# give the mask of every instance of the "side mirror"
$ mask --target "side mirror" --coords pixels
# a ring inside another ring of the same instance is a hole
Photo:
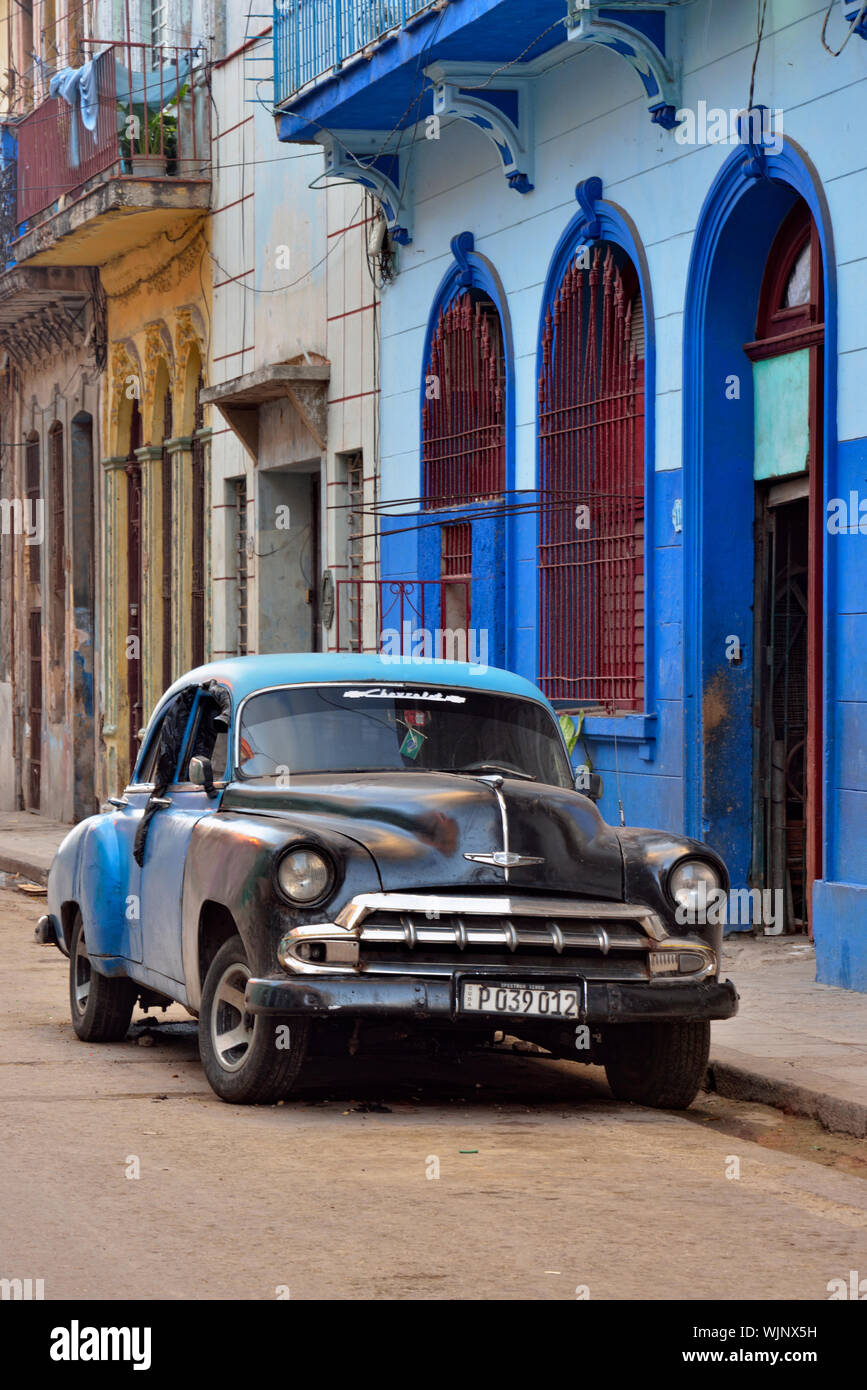
[[[210,759],[195,755],[189,762],[189,779],[192,784],[206,788],[213,785],[213,771]]]
[[[576,773],[574,782],[575,790],[585,795],[594,802],[599,801],[603,794],[603,781],[600,773],[592,772],[585,766],[578,769]]]

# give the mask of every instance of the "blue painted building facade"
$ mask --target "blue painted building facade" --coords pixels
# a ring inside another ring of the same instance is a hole
[[[867,991],[867,487],[867,270],[862,227],[867,198],[862,131],[867,55],[864,33],[854,30],[837,58],[826,52],[810,0],[772,6],[757,52],[753,1],[596,5],[569,0],[396,0],[385,7],[301,0],[274,13],[279,138],[323,145],[328,174],[372,189],[380,200],[395,257],[393,279],[383,291],[379,479],[382,578],[397,582],[442,579],[444,528],[468,522],[472,531],[471,628],[488,633],[488,660],[539,680],[553,596],[581,618],[582,596],[551,588],[539,559],[554,500],[545,466],[541,400],[546,332],[582,250],[610,249],[642,374],[643,496],[630,524],[638,579],[628,598],[638,631],[630,656],[639,667],[630,699],[563,698],[582,734],[577,755],[605,774],[604,813],[611,819],[682,830],[713,845],[728,861],[734,886],[781,886],[791,921],[799,885],[816,942],[820,980]],[[430,386],[431,343],[443,313],[462,293],[498,317],[501,334],[502,481],[497,494],[426,501],[423,422]],[[803,400],[781,387],[781,346],[804,366]],[[796,784],[806,798],[801,850],[794,846],[789,794]],[[852,5],[841,4],[827,35],[837,49],[845,40]],[[804,735],[775,736],[797,706]],[[767,115],[746,122],[737,114],[760,107]]]

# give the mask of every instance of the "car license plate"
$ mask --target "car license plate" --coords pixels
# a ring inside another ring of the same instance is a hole
[[[522,984],[506,984],[499,982],[464,981],[462,985],[461,1006],[463,1011],[512,1015],[569,1018],[579,1018],[581,990],[577,987],[556,988]]]

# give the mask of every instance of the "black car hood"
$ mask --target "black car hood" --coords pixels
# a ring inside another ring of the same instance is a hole
[[[290,818],[296,831],[301,823],[317,836],[340,833],[362,844],[374,858],[384,890],[464,888],[468,886],[571,893],[622,901],[623,871],[619,839],[588,799],[577,792],[505,777],[500,790],[505,805],[510,852],[540,858],[543,863],[509,869],[508,881],[502,868],[470,861],[464,855],[500,853],[505,848],[500,800],[491,784],[473,777],[429,772],[386,773],[294,776],[288,787],[261,780],[231,784],[222,796],[221,810]]]

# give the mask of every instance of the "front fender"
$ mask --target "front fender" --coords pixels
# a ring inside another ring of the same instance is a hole
[[[324,835],[318,825],[314,831],[303,819],[219,812],[198,822],[192,834],[185,867],[182,907],[182,946],[184,975],[189,1005],[195,1012],[201,1004],[201,981],[199,955],[199,925],[204,904],[213,901],[230,911],[242,938],[252,969],[265,973],[278,969],[276,946],[283,934],[294,926],[332,920],[347,900],[360,893],[381,891],[381,883],[373,857],[365,847],[335,828]],[[332,899],[310,909],[293,909],[277,894],[273,879],[274,860],[288,845],[299,841],[323,847],[337,864],[338,882]]]
[[[69,954],[68,924],[62,910],[68,903],[77,903],[81,911],[90,955],[105,957],[119,957],[125,955],[126,930],[124,885],[125,881],[120,844],[111,815],[96,815],[81,822],[70,831],[57,851],[49,873],[47,897],[48,910],[57,927],[58,944],[65,954]]]

